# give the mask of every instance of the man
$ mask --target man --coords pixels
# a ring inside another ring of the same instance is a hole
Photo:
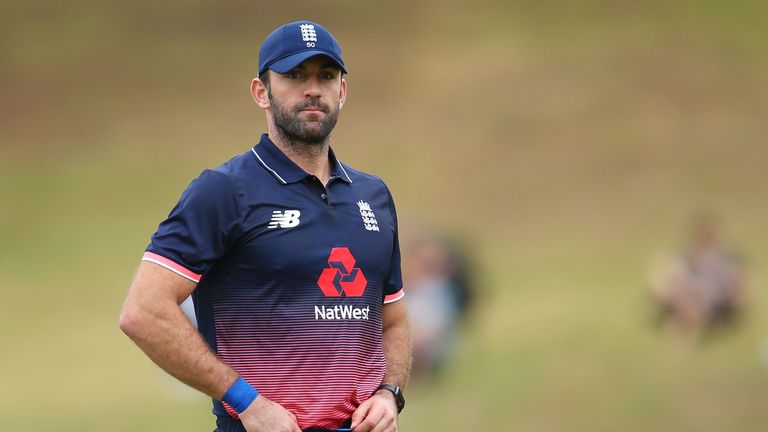
[[[268,131],[257,145],[213,170],[206,170],[190,184],[171,213],[154,234],[124,304],[119,325],[155,363],[180,380],[213,397],[218,431],[272,432],[350,428],[358,432],[397,431],[397,415],[404,405],[400,388],[405,384],[410,366],[410,337],[401,280],[397,220],[391,195],[382,180],[343,165],[329,147],[330,135],[347,95],[346,70],[338,43],[323,26],[302,20],[284,25],[268,35],[259,52],[259,76],[251,84],[252,97],[266,113]],[[193,297],[199,333],[191,325],[178,306],[190,293]]]
[[[652,294],[658,308],[659,316],[671,330],[679,331],[689,344],[695,344],[715,325],[726,324],[735,318],[744,306],[745,286],[745,276],[742,260],[722,243],[715,218],[709,214],[701,213],[695,217],[688,242],[683,251],[659,258],[652,269],[651,278]]]

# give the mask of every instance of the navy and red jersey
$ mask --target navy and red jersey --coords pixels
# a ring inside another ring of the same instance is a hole
[[[382,305],[403,298],[396,212],[391,195],[381,179],[345,166],[330,152],[332,174],[327,186],[298,167],[264,135],[258,145],[212,170],[206,170],[189,185],[174,208],[155,233],[142,259],[165,267],[199,284],[193,294],[198,329],[216,354],[263,394],[297,415],[299,427],[339,428],[362,402],[369,398],[383,380],[386,367],[382,344]],[[226,404],[214,400],[214,414],[236,417],[236,413]]]

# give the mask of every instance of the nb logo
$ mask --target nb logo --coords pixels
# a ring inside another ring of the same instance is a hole
[[[299,225],[300,221],[300,210],[286,210],[283,212],[277,210],[273,212],[268,228],[269,229],[273,229],[278,227],[283,228],[291,228]]]

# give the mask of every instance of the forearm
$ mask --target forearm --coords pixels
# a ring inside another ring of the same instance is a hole
[[[382,383],[404,387],[408,379],[411,361],[411,352],[410,331],[405,304],[403,299],[383,306],[382,321],[383,346],[386,362],[386,372]],[[352,428],[362,432],[392,430],[397,431],[397,417],[401,408],[394,392],[387,389],[380,389],[356,409],[352,417]]]
[[[410,372],[412,358],[411,353],[411,339],[410,328],[405,307],[405,300],[401,300],[397,302],[385,306],[390,308],[390,319],[386,320],[383,327],[383,346],[387,367],[383,383],[392,384],[402,387],[406,386]]]
[[[144,286],[148,286],[142,278],[157,277],[157,269],[149,269],[149,271],[139,272],[126,300],[120,320],[120,327],[146,354],[150,359],[167,372],[183,382],[217,399],[221,399],[228,388],[238,377],[238,373],[217,358],[180,309],[177,299],[172,296],[149,296],[142,292]]]

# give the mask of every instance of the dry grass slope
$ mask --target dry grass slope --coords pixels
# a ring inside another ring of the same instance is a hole
[[[191,177],[252,145],[265,124],[245,91],[255,67],[258,43],[275,24],[303,16],[326,23],[342,42],[350,68],[350,100],[333,141],[346,163],[383,176],[394,191],[406,236],[410,222],[426,221],[470,239],[481,263],[483,290],[475,319],[464,333],[464,349],[443,378],[432,386],[411,388],[401,427],[409,431],[511,430],[536,431],[759,431],[767,423],[768,379],[757,354],[768,327],[768,301],[759,295],[765,279],[768,176],[765,172],[768,101],[768,69],[764,3],[740,0],[721,4],[688,1],[592,2],[392,2],[385,6],[344,0],[321,8],[312,2],[256,8],[248,1],[196,2],[17,2],[3,5],[0,20],[0,275],[2,280],[0,430],[69,430],[211,430],[208,401],[174,385],[120,334],[115,323],[123,295],[148,237]],[[727,233],[751,259],[752,306],[741,326],[698,349],[684,350],[649,326],[644,294],[646,265],[655,252],[678,241],[687,214],[702,205],[717,209],[727,223]]]

